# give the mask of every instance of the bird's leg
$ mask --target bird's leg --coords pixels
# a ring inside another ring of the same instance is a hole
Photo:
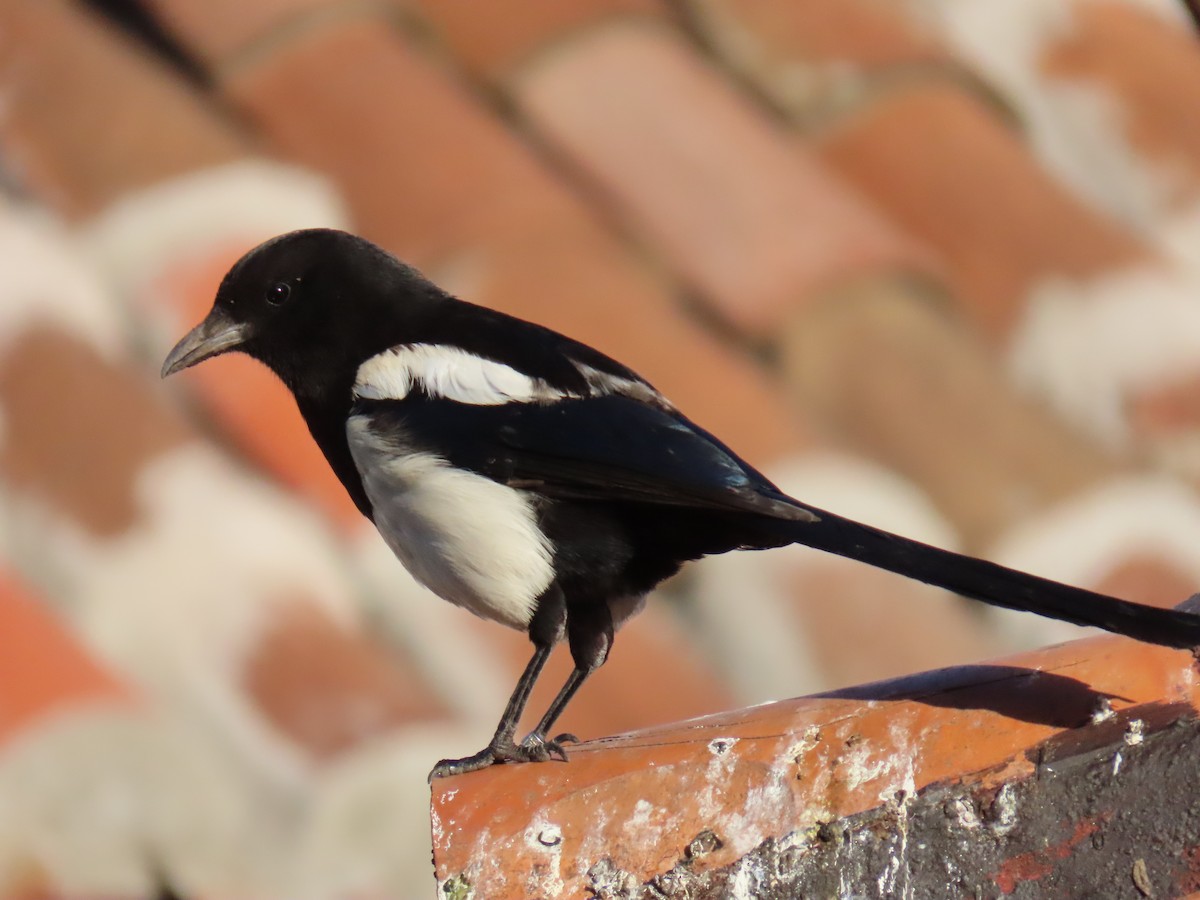
[[[548,740],[546,735],[585,680],[606,661],[612,645],[614,631],[611,613],[606,603],[571,604],[568,600],[567,613],[567,632],[575,667],[539,722],[521,743],[521,747],[531,751],[541,747],[550,755],[564,761],[568,758],[562,744],[578,742],[573,734],[562,734]]]
[[[550,654],[552,647],[548,645],[537,645],[533,655],[522,674],[507,704],[493,737],[487,746],[472,756],[459,759],[445,759],[438,762],[430,773],[430,779],[469,772],[490,766],[495,763],[513,760],[518,749],[514,743],[513,737],[517,723],[527,702],[530,692]]]
[[[545,735],[553,726],[568,703],[589,675],[593,672],[595,668],[583,669],[577,667],[571,673],[543,716],[533,730],[524,739],[521,746],[531,748],[535,746],[544,747],[549,754],[563,761],[568,758],[561,744],[578,742],[578,738],[574,734],[564,733],[548,740]]]
[[[513,736],[530,694],[555,644],[561,639],[565,626],[566,613],[562,593],[556,586],[552,586],[540,599],[529,627],[529,636],[534,645],[534,652],[512,692],[493,737],[486,747],[474,755],[459,759],[445,759],[438,762],[429,775],[430,779],[474,771],[498,763],[514,761],[538,761],[550,758],[550,752],[515,744]]]

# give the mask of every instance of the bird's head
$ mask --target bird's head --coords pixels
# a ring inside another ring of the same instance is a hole
[[[440,293],[416,272],[372,243],[349,233],[330,229],[308,229],[278,236],[256,247],[234,264],[221,283],[213,307],[205,319],[183,337],[163,361],[163,378],[225,352],[241,351],[271,367],[295,393],[303,393],[307,384],[328,385],[352,373],[364,359],[403,339],[403,324]]]

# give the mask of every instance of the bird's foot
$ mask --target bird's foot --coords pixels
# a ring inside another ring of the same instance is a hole
[[[552,759],[567,761],[567,755],[561,744],[568,741],[573,742],[577,740],[573,735],[561,735],[552,740],[546,740],[536,733],[531,733],[519,745],[510,740],[492,743],[474,755],[459,759],[447,759],[439,761],[430,772],[429,780],[476,771],[495,764],[512,763],[543,762]]]
[[[574,734],[562,733],[549,740],[537,732],[533,732],[525,737],[520,746],[523,751],[534,756],[541,762],[552,758],[563,762],[567,762],[567,754],[563,745],[567,743],[578,743],[578,739]]]
[[[491,766],[499,761],[492,744],[472,756],[457,759],[443,759],[436,763],[428,777],[430,784],[436,778],[458,775],[479,770]]]

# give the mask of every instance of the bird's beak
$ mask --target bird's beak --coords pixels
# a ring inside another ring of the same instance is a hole
[[[243,323],[235,322],[222,308],[214,307],[207,317],[180,340],[166,357],[161,372],[163,378],[194,365],[206,359],[236,348],[243,344],[249,335],[248,327]]]

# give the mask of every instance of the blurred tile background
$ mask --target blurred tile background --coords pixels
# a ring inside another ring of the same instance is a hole
[[[1174,605],[1200,582],[1200,47],[1181,8],[1166,0],[511,0],[0,0],[0,892],[11,897],[150,896],[164,883],[186,896],[431,896],[426,773],[434,761],[482,746],[528,653],[526,640],[436,601],[411,581],[329,475],[282,387],[244,358],[224,358],[162,385],[156,375],[166,348],[204,313],[228,264],[263,238],[300,226],[344,226],[383,244],[459,295],[563,330],[638,368],[693,417],[805,500],[941,545],[1140,601]],[[989,656],[1075,636],[1071,627],[996,612],[846,561],[798,548],[715,558],[688,568],[620,636],[610,662],[575,702],[562,725],[584,737]],[[560,658],[531,707],[538,713],[568,667]]]

